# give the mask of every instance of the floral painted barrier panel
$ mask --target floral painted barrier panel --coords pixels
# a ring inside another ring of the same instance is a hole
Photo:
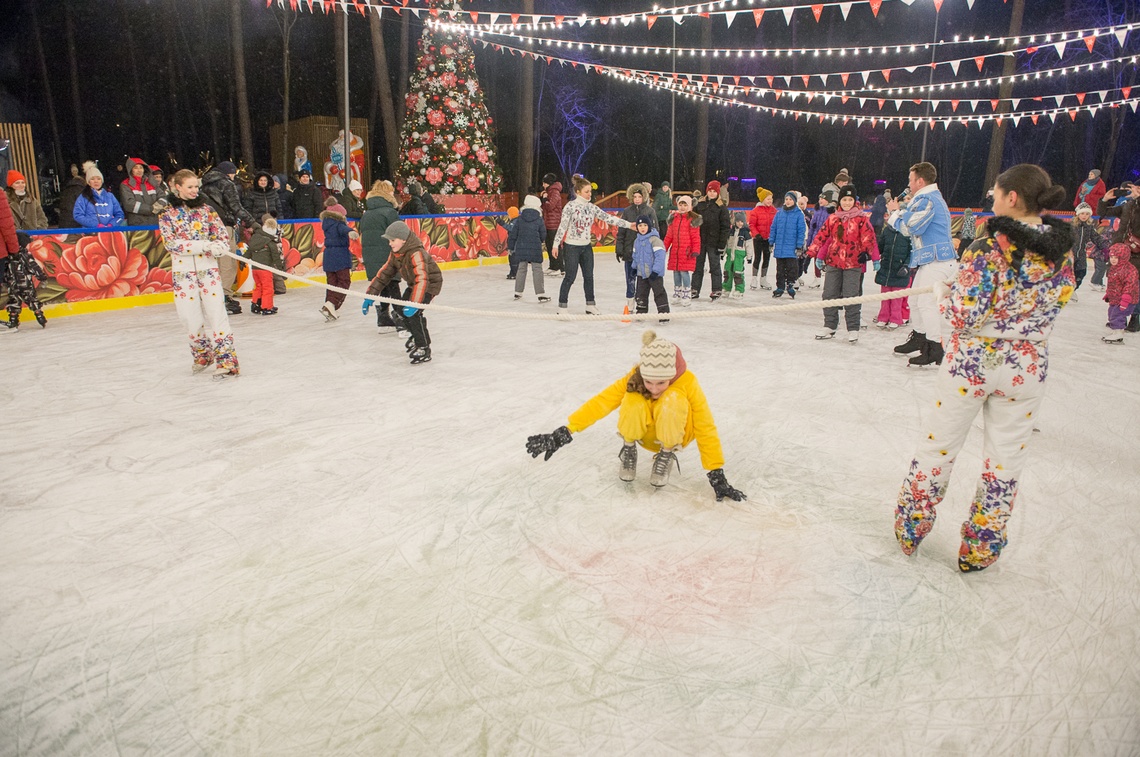
[[[46,305],[138,296],[172,291],[171,260],[157,227],[135,227],[127,229],[80,233],[76,230],[53,230],[33,232],[29,250],[48,276],[37,289],[37,297]],[[436,261],[441,263],[507,256],[507,231],[502,224],[506,217],[500,214],[425,217],[407,219],[408,226],[425,241],[425,246]],[[285,220],[282,224],[282,248],[287,270],[298,275],[319,275],[323,257],[324,237],[320,223],[292,223]],[[360,240],[354,240],[349,247],[355,259],[354,270],[363,270]],[[6,292],[0,299],[0,307],[7,303]]]

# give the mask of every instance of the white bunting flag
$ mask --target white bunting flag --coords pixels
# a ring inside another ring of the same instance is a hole
[[[1059,57],[1059,58],[1063,58],[1067,42],[1062,41],[1053,45]]]
[[[1010,119],[1013,123],[1015,127],[1018,126],[1021,116],[1011,116]]]
[[[795,7],[786,7],[782,9],[783,14],[787,23],[790,27],[793,14]]]
[[[1125,43],[1125,41],[1128,31],[1127,29],[1116,30],[1114,34],[1120,46],[1123,47]]]
[[[852,2],[841,2],[839,5],[842,15],[843,19],[846,20],[853,4]]]
[[[726,20],[727,26],[731,27],[732,24],[739,11],[726,11],[724,15]]]
[[[967,0],[967,2],[968,8],[972,10],[975,0]]]
[[[1062,102],[1064,96],[1062,95],[1055,95],[1051,97],[1055,102],[1056,106],[1060,106]]]
[[[1020,98],[1016,98],[1012,99],[1012,109],[1016,111],[1020,102]]]
[[[959,69],[960,61],[955,60],[953,61],[948,61],[948,62],[952,69],[954,75],[957,75]]]

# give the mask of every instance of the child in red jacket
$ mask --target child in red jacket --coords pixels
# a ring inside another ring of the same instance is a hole
[[[880,255],[874,230],[867,216],[856,205],[856,190],[849,184],[839,190],[839,209],[830,216],[809,247],[807,254],[821,262],[824,273],[824,301],[862,296],[862,282],[868,260],[874,261],[875,271],[879,268]],[[844,306],[849,343],[858,342],[861,325],[861,304]],[[816,334],[816,339],[830,339],[834,337],[838,326],[838,306],[824,308],[824,328]]]
[[[1136,309],[1140,298],[1140,275],[1130,261],[1131,251],[1127,244],[1119,243],[1111,246],[1108,253],[1111,267],[1108,276],[1107,292],[1104,299],[1109,304],[1108,323],[1111,333],[1101,338],[1104,342],[1110,344],[1123,344],[1124,330],[1129,318]]]
[[[673,297],[676,305],[687,306],[691,305],[691,277],[696,268],[696,261],[700,251],[700,228],[703,218],[693,210],[692,198],[683,195],[676,198],[677,209],[670,219],[664,242],[668,255],[668,270],[673,271],[675,288]]]

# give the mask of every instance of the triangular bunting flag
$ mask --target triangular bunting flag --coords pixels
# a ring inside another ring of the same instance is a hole
[[[805,87],[809,86],[809,83],[810,75],[801,75],[801,77],[800,77],[803,82]]]
[[[936,12],[940,12],[941,7],[943,3],[943,0],[933,0],[935,8],[936,8]]]
[[[1063,58],[1066,45],[1066,42],[1062,41],[1053,45],[1054,48],[1058,54],[1059,58]]]
[[[848,82],[849,77],[849,73],[842,73],[841,75],[841,79],[844,86],[846,86]]]
[[[1083,39],[1090,53],[1092,53],[1094,48],[1096,39],[1096,34],[1084,37]]]
[[[822,96],[825,105],[832,99],[833,95],[829,94],[823,94]]]
[[[869,4],[873,12],[873,14],[877,19],[877,15],[882,4],[883,0],[869,0]]]
[[[871,124],[873,128],[876,126],[877,126],[877,118],[872,118],[871,120]]]
[[[890,77],[891,69],[882,69],[881,72],[885,80],[889,83],[890,81]]]
[[[1031,46],[1026,48],[1026,53],[1030,54],[1031,55],[1037,52],[1039,48],[1034,46]]]
[[[519,18],[520,18],[520,14],[515,13],[510,16],[513,24],[518,24]]]
[[[1016,111],[1020,102],[1020,98],[1016,98],[1012,100],[1011,104],[1012,106],[1012,110]]]
[[[795,7],[786,7],[781,9],[785,18],[787,24],[790,26],[793,14]]]
[[[877,102],[879,108],[881,111],[885,103],[885,99],[878,99]]]
[[[774,90],[775,97],[777,101],[779,100],[782,95],[782,90],[776,89],[778,90]]]
[[[972,10],[975,0],[967,0],[968,9]]]
[[[866,101],[866,98],[858,98],[858,101],[861,108],[865,103]]]
[[[740,83],[740,76],[733,75],[734,83],[734,84],[739,85]]]
[[[817,74],[822,86],[826,86],[826,82],[827,74]]]
[[[1106,101],[1108,92],[1107,90],[1103,91],[1098,91],[1097,94],[1099,99],[1102,103]]]
[[[1122,47],[1124,46],[1126,37],[1128,32],[1128,29],[1121,29],[1114,32],[1114,35],[1118,41],[1118,44]]]
[[[1052,99],[1054,99],[1056,106],[1060,106],[1064,96],[1062,95],[1057,95],[1052,97]]]
[[[1071,110],[1067,112],[1074,123],[1076,119],[1077,111],[1076,110]]]
[[[948,61],[948,62],[952,69],[954,75],[957,75],[959,70],[960,61],[955,60],[953,61]]]
[[[978,56],[974,58],[975,62],[979,71],[982,71],[985,59],[985,56]]]
[[[1076,97],[1079,103],[1083,105],[1086,97],[1086,93],[1082,92],[1080,93],[1076,93]]]
[[[1131,86],[1121,87],[1122,99],[1128,99],[1132,88]]]
[[[1130,105],[1134,113],[1137,111],[1138,100],[1130,100]]]
[[[475,12],[470,12],[469,14],[472,20],[472,24],[478,24],[479,13]],[[382,6],[376,6],[378,9]]]
[[[759,26],[766,10],[763,9],[752,10],[755,24],[757,27]]]
[[[732,24],[735,18],[739,11],[727,11],[724,13],[727,26],[731,27]]]
[[[1031,118],[1033,124],[1036,125],[1038,124],[1039,116],[1038,114],[1033,114],[1032,113]]]
[[[490,24],[492,25],[496,24],[498,18],[500,14],[498,13],[491,13],[489,14],[490,18]]]
[[[1012,121],[1014,126],[1017,127],[1019,123],[1021,117],[1019,116],[1010,116],[1010,120]]]
[[[909,66],[911,67],[906,67],[905,69],[908,73],[912,73],[916,70],[917,66]]]
[[[846,104],[850,98],[847,96],[841,96],[841,103]]]
[[[961,101],[957,100],[951,100],[952,112],[956,112]]]
[[[1000,101],[999,99],[990,99],[991,109],[995,112],[997,112]]]
[[[559,27],[563,24],[565,17],[563,14],[554,16],[556,26]]]
[[[855,72],[861,79],[862,80],[862,84],[866,84],[868,72]]]
[[[765,76],[766,81],[769,86],[770,87],[774,86],[774,77],[772,76]]]
[[[789,86],[791,82],[790,81],[790,77],[788,76],[782,76],[778,77],[781,78],[786,86]]]
[[[820,21],[821,16],[823,8],[823,4],[811,4],[811,9],[817,23]]]
[[[657,19],[657,15],[646,15],[647,24],[647,28],[651,30],[653,26]]]
[[[849,2],[841,2],[839,5],[843,19],[847,20],[849,13],[853,3]],[[1120,43],[1123,45],[1123,42]]]

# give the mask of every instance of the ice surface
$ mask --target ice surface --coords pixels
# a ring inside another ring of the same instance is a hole
[[[729,481],[749,494],[747,503],[716,503],[692,446],[666,489],[650,491],[646,452],[635,484],[619,483],[614,416],[583,433],[545,464],[524,454],[525,437],[557,428],[571,411],[634,364],[643,326],[430,317],[435,361],[411,367],[396,336],[379,334],[351,298],[339,323],[322,322],[319,289],[289,290],[276,317],[234,317],[242,378],[219,384],[191,374],[188,349],[171,305],[59,319],[2,337],[0,512],[0,755],[454,755],[802,755],[1134,755],[1140,752],[1140,533],[1136,489],[1140,335],[1120,348],[1099,343],[1107,308],[1088,287],[1060,319],[1052,344],[1051,383],[1010,530],[1010,544],[996,567],[964,576],[955,568],[958,534],[980,466],[980,417],[963,453],[938,525],[913,559],[902,556],[893,535],[893,503],[910,458],[920,410],[932,397],[935,372],[910,369],[889,353],[906,335],[867,329],[858,344],[814,340],[819,312],[676,322],[656,328],[680,344],[717,417]],[[553,304],[513,303],[503,266],[446,272],[441,303],[490,309],[553,310]],[[621,269],[608,254],[598,254],[598,303],[608,312],[623,306]],[[767,292],[748,292],[745,304],[772,303]],[[584,306],[579,282],[570,300]]]

